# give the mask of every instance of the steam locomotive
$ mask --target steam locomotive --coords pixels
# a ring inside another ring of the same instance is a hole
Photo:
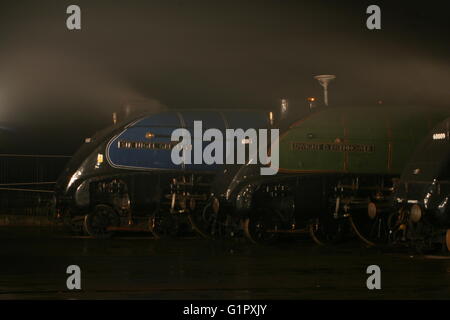
[[[450,117],[440,123],[425,137],[404,169],[396,189],[395,196],[396,208],[390,215],[390,235],[392,243],[408,243],[419,249],[437,249],[442,248],[450,252],[450,208],[448,203],[450,195]]]
[[[229,236],[243,233],[253,242],[270,242],[282,235],[305,233],[310,235],[319,244],[339,241],[352,230],[361,240],[370,245],[387,241],[389,237],[388,219],[393,191],[403,169],[418,143],[436,123],[449,116],[449,110],[415,107],[410,108],[377,106],[373,107],[323,107],[299,118],[283,129],[279,139],[280,161],[280,172],[274,176],[260,176],[258,166],[250,165],[228,168],[226,173],[216,177],[211,198],[201,212],[197,211],[195,218],[202,233],[212,237]]]
[[[235,111],[227,110],[219,111],[181,110],[143,114],[103,130],[86,140],[84,144],[73,157],[57,181],[55,192],[57,217],[73,232],[84,232],[95,237],[109,237],[112,232],[120,230],[150,230],[156,237],[188,231],[192,224],[189,220],[189,214],[208,200],[213,179],[224,165],[188,164],[184,163],[176,164],[171,160],[171,152],[176,142],[171,141],[171,135],[175,128],[184,128],[192,133],[194,120],[202,120],[203,129],[214,128],[222,132],[230,128],[266,128],[270,125],[269,112],[243,110]]]
[[[430,171],[432,167],[418,168],[429,174],[433,172],[439,183],[424,179],[431,184],[421,199],[417,189],[409,186],[422,185],[417,180],[422,176],[403,174],[399,183],[400,175],[418,143],[436,123],[450,116],[449,110],[414,107],[409,108],[377,106],[373,107],[325,107],[314,110],[304,110],[277,123],[282,133],[278,142],[280,153],[280,172],[274,176],[260,176],[260,165],[254,164],[250,154],[246,165],[175,164],[170,157],[175,143],[170,139],[174,129],[185,128],[192,133],[194,120],[202,120],[204,129],[216,128],[223,132],[229,128],[273,128],[273,114],[265,111],[215,111],[187,110],[144,114],[104,130],[89,138],[72,159],[58,180],[56,190],[57,215],[75,232],[83,232],[96,237],[106,237],[116,230],[150,230],[157,237],[193,229],[205,237],[220,237],[244,234],[253,242],[273,241],[281,235],[307,233],[319,244],[338,241],[347,235],[350,228],[361,240],[370,245],[391,240],[421,237],[429,239],[435,228],[440,242],[448,224],[444,214],[430,214],[432,222],[416,217],[429,211],[436,212],[447,211],[445,171]],[[441,123],[434,131],[434,144],[448,142],[448,134]],[[406,172],[428,152],[424,143],[406,168]],[[439,188],[439,203],[437,209],[429,202],[425,205],[426,196],[437,199],[433,188]],[[399,208],[393,215],[391,209],[394,189]],[[421,232],[409,225],[427,225]],[[433,161],[447,161],[443,153],[440,157],[433,157]]]

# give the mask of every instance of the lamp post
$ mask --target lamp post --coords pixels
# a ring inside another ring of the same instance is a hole
[[[307,100],[309,103],[309,107],[311,111],[315,106],[315,100],[317,100],[313,97],[308,97]]]
[[[336,78],[336,76],[334,75],[318,75],[314,77],[314,78],[319,81],[319,82],[322,86],[324,89],[324,102],[327,107],[328,105],[328,85],[330,81]]]

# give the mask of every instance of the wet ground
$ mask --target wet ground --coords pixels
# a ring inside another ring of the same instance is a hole
[[[450,257],[442,255],[425,256],[385,249],[369,249],[356,242],[326,248],[317,246],[307,239],[299,239],[270,246],[251,245],[243,241],[233,242],[207,241],[193,237],[173,240],[155,240],[149,235],[122,234],[107,240],[68,236],[58,229],[6,227],[0,229],[0,299],[450,299]],[[82,291],[69,291],[66,286],[67,275],[66,270],[69,265],[78,265],[81,269]],[[381,290],[368,290],[366,268],[375,264],[381,268]]]

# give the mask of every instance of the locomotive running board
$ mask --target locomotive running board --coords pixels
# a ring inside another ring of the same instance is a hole
[[[148,228],[146,228],[130,226],[128,227],[106,227],[107,231],[124,231],[141,232],[150,232],[152,231]]]
[[[270,230],[270,229],[265,231],[265,232],[270,233],[276,233],[281,234],[279,233],[286,234],[305,234],[309,233],[309,230],[306,228],[302,228],[304,229],[300,229],[280,230]]]

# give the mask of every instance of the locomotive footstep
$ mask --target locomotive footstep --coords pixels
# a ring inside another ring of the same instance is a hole
[[[206,239],[220,239],[231,238],[236,234],[235,229],[233,224],[229,215],[220,210],[220,204],[218,199],[215,198],[201,210],[192,213],[188,215],[189,220],[192,226],[192,229],[198,233],[202,237]]]
[[[344,237],[346,225],[346,220],[329,218],[317,218],[313,222],[309,224],[309,233],[314,242],[319,245],[329,245],[338,243],[342,241]]]
[[[214,210],[212,203],[208,203],[201,211],[198,210],[188,215],[188,218],[193,230],[203,238],[208,239],[213,239],[216,235],[218,210]]]
[[[375,246],[383,244],[387,242],[389,235],[389,231],[387,225],[386,218],[383,214],[379,216],[375,217],[366,217],[364,213],[358,213],[360,214],[351,215],[351,213],[348,217],[350,224],[353,230],[356,235],[361,241],[369,246]]]
[[[188,217],[188,219],[191,225],[193,230],[204,239],[210,239],[212,238],[208,235],[207,231],[200,227],[199,228],[199,224],[196,222],[196,218],[193,214],[189,214]]]

